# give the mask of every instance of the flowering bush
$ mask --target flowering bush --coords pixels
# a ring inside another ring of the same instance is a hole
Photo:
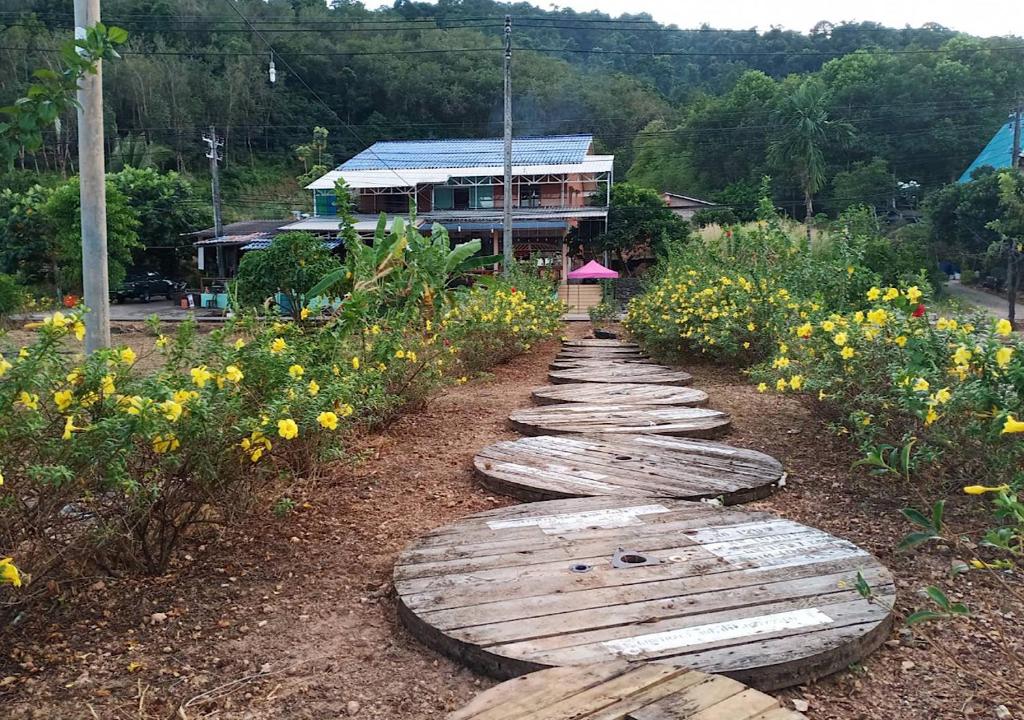
[[[338,309],[317,312],[304,308],[294,322],[246,315],[203,337],[192,322],[182,323],[174,335],[157,335],[156,350],[163,362],[157,372],[143,373],[131,348],[106,349],[84,357],[73,347],[85,335],[80,311],[55,312],[38,325],[35,343],[0,356],[0,503],[0,585],[23,586],[19,592],[0,590],[0,603],[17,602],[44,577],[65,576],[88,561],[104,567],[125,566],[161,572],[181,538],[197,525],[223,522],[253,506],[284,472],[300,473],[340,452],[343,430],[352,423],[377,424],[447,380],[464,382],[466,373],[521,351],[555,331],[561,311],[548,284],[517,277],[515,286],[499,280],[470,289],[448,292],[445,265],[431,265],[433,254],[449,252],[447,236],[416,237],[403,226],[375,246],[351,251],[346,261],[344,296]]]

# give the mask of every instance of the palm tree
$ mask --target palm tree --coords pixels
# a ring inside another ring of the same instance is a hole
[[[794,173],[804,194],[808,242],[811,237],[811,223],[814,215],[813,196],[823,188],[827,180],[825,150],[828,146],[845,144],[853,134],[853,127],[844,121],[830,119],[829,114],[829,96],[823,84],[819,80],[809,79],[804,81],[791,93],[783,97],[775,113],[776,137],[770,143],[768,149],[768,162],[783,171]]]

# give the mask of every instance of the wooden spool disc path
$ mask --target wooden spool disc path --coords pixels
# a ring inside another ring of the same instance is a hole
[[[411,543],[400,555],[393,575],[401,618],[419,639],[478,671],[505,678],[545,668],[620,660],[669,663],[709,673],[720,673],[764,691],[808,682],[857,662],[884,641],[890,629],[895,592],[892,576],[875,558],[853,544],[819,530],[767,514],[670,499],[604,496],[530,503],[478,513],[435,530]],[[858,571],[873,590],[873,599],[863,598],[856,588]]]
[[[803,714],[781,708],[774,698],[728,678],[664,664],[631,663],[616,661],[583,666],[551,668],[509,680],[480,694],[465,707],[447,716],[447,720],[806,720]]]
[[[663,497],[692,500],[719,498],[726,504],[742,503],[768,496],[785,474],[781,462],[761,453],[718,443],[667,437],[638,435],[634,436],[597,438],[554,436],[531,437],[495,443],[480,451],[474,458],[474,465],[483,485],[493,491],[530,501],[601,495]]]
[[[588,367],[599,368],[613,368],[621,366],[646,365],[661,367],[667,367],[658,365],[652,360],[643,357],[606,359],[596,358],[565,358],[558,356],[549,364],[549,369],[556,370]]]
[[[645,356],[639,349],[631,348],[586,348],[564,347],[559,351],[559,357],[573,357],[603,359],[616,359],[622,357],[636,358]]]
[[[585,403],[568,403],[518,410],[510,414],[510,422],[514,429],[526,435],[605,434],[652,434],[684,437],[715,438],[728,432],[731,419],[727,413],[710,409],[676,406],[596,405]]]
[[[637,405],[702,406],[708,402],[708,396],[706,392],[690,387],[633,383],[571,383],[534,388],[531,394],[536,403],[542,405],[568,403],[587,403],[607,405]]]
[[[563,341],[563,347],[609,348],[626,348],[639,349],[639,345],[635,343],[624,342],[614,339],[582,338],[584,339],[569,340]]]
[[[596,383],[622,383],[626,382],[683,386],[692,383],[692,376],[688,373],[665,366],[641,363],[608,363],[597,366],[587,366],[550,371],[549,380],[554,384],[587,382]]]

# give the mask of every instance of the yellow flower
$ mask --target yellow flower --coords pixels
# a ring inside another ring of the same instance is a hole
[[[405,351],[400,349],[395,352],[394,357],[399,359],[403,359],[407,356],[406,355]]]
[[[773,366],[777,368],[782,369],[786,368],[790,365],[790,361],[787,357],[783,356],[775,359]]]
[[[4,478],[2,472],[0,472],[0,485],[1,487],[4,483]]]
[[[63,328],[71,321],[59,311],[43,319],[43,325],[50,326],[57,328]]]
[[[154,436],[153,441],[153,448],[156,453],[163,454],[177,449],[180,445],[180,442],[172,433],[165,436],[159,435]]]
[[[768,389],[768,385],[764,382],[760,382],[757,387],[757,391],[761,393],[765,393]]]
[[[183,406],[179,403],[173,400],[168,400],[158,404],[158,408],[166,419],[171,422],[176,422],[181,416],[183,412]]]
[[[124,411],[128,414],[138,416],[142,414],[144,410],[150,402],[140,396],[137,395],[133,396],[123,396],[119,399],[118,406],[126,406]]]
[[[203,388],[213,377],[204,364],[190,370],[192,381],[197,388]]]
[[[867,318],[869,322],[880,326],[885,324],[888,318],[888,314],[884,309],[878,308],[879,309],[872,310],[867,313]]]
[[[893,287],[888,287],[883,296],[883,300],[889,301],[893,300],[899,297],[900,294],[898,289]]]
[[[357,357],[352,357],[351,362],[352,368],[355,370],[359,370],[360,366],[360,358],[356,356]]]
[[[940,317],[936,322],[936,329],[940,331],[951,330],[955,330],[958,326],[956,319],[948,319],[944,317]]]
[[[819,390],[818,396],[818,400],[820,401],[824,401],[825,400],[829,397],[823,390]]]
[[[826,320],[821,323],[821,328],[826,332],[832,332],[835,328],[835,323],[830,320]]]
[[[5,360],[1,353],[0,355],[0,377],[6,374],[8,370],[12,367],[12,364]]]
[[[959,366],[967,366],[972,357],[972,352],[963,345],[960,345],[954,353],[952,357],[954,363]]]
[[[776,389],[779,391],[784,391],[788,386],[788,385],[785,379],[779,378],[776,383]]]
[[[189,401],[198,397],[198,393],[191,390],[177,390],[172,396],[174,401],[184,405],[189,402]]]
[[[923,292],[919,288],[918,286],[912,286],[907,289],[905,293],[908,300],[912,302],[916,302],[923,296]]]
[[[406,359],[410,362],[414,363],[417,362],[417,354],[413,351],[406,351]]]
[[[320,412],[317,418],[319,425],[325,429],[332,430],[332,431],[337,429],[339,419],[336,413],[330,411]]]
[[[166,336],[161,334],[158,337],[155,343],[155,347],[159,349],[165,349],[171,339]]]
[[[129,347],[125,347],[120,350],[118,354],[120,361],[126,364],[131,365],[136,361],[137,357],[136,353]]]
[[[805,323],[796,329],[796,334],[798,337],[805,338],[811,336],[813,329],[811,323]]]
[[[866,296],[869,301],[873,301],[877,300],[881,295],[881,290],[876,287],[872,287],[867,291]]]
[[[377,335],[381,333],[381,329],[380,326],[375,324],[370,329],[371,334],[373,335]]]
[[[852,347],[844,346],[840,352],[841,357],[847,360],[852,358],[856,354]]]
[[[996,362],[999,367],[1005,368],[1010,363],[1015,349],[1008,347],[1003,347],[996,351],[995,358]]]
[[[933,407],[929,407],[925,419],[925,425],[928,426],[932,424],[941,417],[940,416]]]
[[[310,396],[316,396],[320,390],[320,386],[318,384],[315,380],[310,380],[307,390]]]
[[[742,344],[742,345],[744,349],[749,349],[751,346],[750,342],[746,341]],[[528,347],[525,349],[529,349]]]
[[[244,379],[244,375],[240,369],[235,365],[230,365],[225,368],[224,375],[225,379],[233,383],[239,383]]]
[[[76,320],[73,326],[73,332],[75,336],[78,341],[82,341],[84,339],[86,332],[86,328],[85,324],[81,320]]]
[[[107,374],[101,380],[101,393],[105,395],[112,395],[116,392],[116,388],[113,375]]]
[[[21,587],[22,581],[18,568],[14,565],[11,557],[0,558],[0,584],[8,584],[14,587]]]
[[[346,403],[341,405],[338,409],[338,411],[343,418],[351,416],[354,412],[354,409],[352,405]]]
[[[789,384],[793,390],[798,390],[802,387],[803,383],[803,379],[801,375],[795,375],[791,377]]]
[[[283,338],[278,337],[273,340],[271,344],[270,349],[271,353],[275,354],[279,354],[287,349],[287,344]]]
[[[308,307],[303,307],[300,312],[300,318],[301,320],[305,320],[309,317],[310,313],[310,311]]]
[[[31,394],[26,391],[21,391],[19,395],[19,403],[25,408],[29,410],[38,410],[38,404],[39,396],[36,394]]]
[[[235,341],[234,346],[235,350],[240,350],[246,346],[244,339],[240,338]]]
[[[926,379],[922,378],[917,378],[913,386],[913,390],[917,392],[924,392],[928,391],[930,387],[929,383]]]
[[[898,347],[902,348],[906,345],[907,341],[906,337],[901,335],[901,336],[896,337],[893,341]]]
[[[972,485],[963,487],[963,492],[970,495],[980,495],[991,492],[1001,492],[1009,489],[1009,485],[1003,484],[1004,485],[994,486]]]
[[[457,379],[457,384],[462,385],[467,383],[468,381],[468,377],[464,376],[462,376]]]
[[[288,374],[294,379],[300,379],[304,373],[304,368],[300,365],[294,364],[289,367]]]
[[[1013,415],[1008,415],[1002,429],[1001,434],[1011,434],[1024,432],[1024,421],[1019,421],[1014,418]]]
[[[77,427],[73,424],[74,420],[74,416],[67,416],[62,437],[63,440],[70,440],[72,436],[72,433],[78,430],[81,430],[82,428]]]
[[[1007,336],[1013,332],[1013,325],[1006,319],[1000,319],[995,326],[995,333],[1002,336]]]
[[[278,420],[278,432],[279,436],[287,440],[294,439],[298,434],[298,426],[292,418]]]
[[[863,311],[858,310],[854,314],[854,319],[855,323],[859,324],[863,323],[865,317]]]
[[[833,337],[833,341],[836,345],[841,347],[847,344],[848,337],[845,332],[839,332]]]

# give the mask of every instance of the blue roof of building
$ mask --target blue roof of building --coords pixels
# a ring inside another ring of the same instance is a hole
[[[1003,124],[978,156],[964,172],[959,179],[958,183],[965,183],[971,181],[971,174],[978,168],[985,166],[990,166],[996,169],[1007,168],[1011,166],[1011,160],[1013,140],[1013,125],[1011,121]]]
[[[503,139],[470,139],[391,141],[378,142],[341,165],[338,169],[344,171],[367,170],[450,168],[463,167],[490,167],[503,165]],[[512,161],[514,165],[572,164],[582,162],[592,142],[592,135],[562,135],[554,136],[513,138]]]
[[[504,227],[501,222],[463,222],[455,220],[434,221],[434,223],[439,224],[450,230],[471,231],[489,231],[500,230]],[[559,230],[564,231],[568,229],[568,222],[555,220],[515,220],[513,224],[513,230],[526,230],[530,229],[549,230]]]

